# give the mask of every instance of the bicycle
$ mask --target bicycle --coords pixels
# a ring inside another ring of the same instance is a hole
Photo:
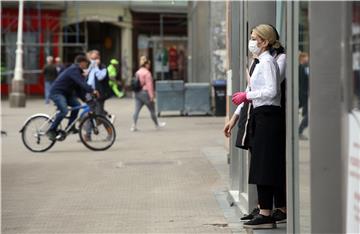
[[[76,107],[68,107],[69,113],[73,110],[80,109],[82,111],[71,125],[64,129],[63,130],[61,123],[57,129],[58,133],[55,140],[50,140],[46,134],[59,110],[50,116],[46,114],[41,113],[30,116],[24,123],[23,127],[20,130],[24,145],[32,152],[44,152],[48,150],[58,141],[64,141],[70,133],[70,129],[79,121],[79,134],[80,140],[88,149],[96,151],[102,151],[111,147],[115,141],[116,137],[115,129],[112,123],[105,117],[101,115],[98,115],[92,112],[88,104],[83,104]],[[69,115],[64,118],[69,119]]]

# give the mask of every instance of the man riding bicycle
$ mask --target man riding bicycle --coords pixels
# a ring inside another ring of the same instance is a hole
[[[66,116],[68,112],[68,106],[74,107],[81,105],[77,98],[83,96],[83,92],[95,94],[94,95],[99,97],[99,93],[86,83],[86,78],[84,74],[84,70],[88,68],[89,62],[86,56],[82,55],[78,55],[75,59],[75,63],[62,72],[58,78],[54,82],[50,90],[50,98],[55,104],[60,112],[56,116],[54,121],[51,125],[47,133],[50,140],[55,140],[57,135],[57,127]],[[79,109],[71,110],[68,126],[70,126],[77,117]],[[74,126],[69,131],[73,133],[79,133],[74,124]]]

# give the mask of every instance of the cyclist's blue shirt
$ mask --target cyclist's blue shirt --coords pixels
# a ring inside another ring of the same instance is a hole
[[[82,70],[78,65],[74,64],[73,64],[62,72],[59,76],[54,82],[50,90],[50,96],[54,94],[61,94],[65,96],[72,96],[75,94],[80,95],[82,94],[78,93],[80,90],[85,91],[89,93],[93,92],[93,88],[86,83],[86,79],[84,78],[82,74]]]

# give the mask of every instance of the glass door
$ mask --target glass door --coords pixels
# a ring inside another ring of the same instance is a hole
[[[310,200],[310,147],[309,140],[310,136],[309,115],[310,111],[309,106],[310,97],[309,96],[309,84],[310,74],[309,61],[311,58],[309,56],[309,17],[308,15],[309,3],[300,1],[298,2],[287,2],[286,15],[287,20],[286,25],[286,33],[287,71],[286,75],[287,79],[287,134],[287,204],[288,212],[287,233],[311,233]]]
[[[347,199],[346,220],[346,229],[347,233],[360,233],[360,201],[359,197],[360,191],[360,117],[360,2],[352,2],[352,23],[351,27],[352,35],[351,41],[352,63],[352,71],[351,82],[349,82],[350,94],[350,100],[348,112],[349,119],[348,128],[348,151],[347,180],[347,194],[346,201]]]
[[[310,57],[309,56],[309,19],[308,15],[309,3],[300,1],[299,4],[299,36],[298,34],[299,45],[298,49],[299,53],[297,58],[298,60],[298,94],[294,98],[298,98],[299,105],[294,108],[298,115],[299,122],[298,123],[298,129],[294,129],[294,133],[298,133],[298,165],[299,169],[298,173],[299,183],[299,201],[300,233],[311,233],[310,202],[310,146],[309,142],[310,138],[309,113],[310,112],[309,103],[310,99],[309,94],[309,79],[311,79],[310,75],[309,62]]]

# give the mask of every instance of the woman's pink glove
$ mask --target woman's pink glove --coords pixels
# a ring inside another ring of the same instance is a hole
[[[246,92],[236,92],[238,93],[234,93],[232,97],[232,101],[235,105],[239,105],[244,102],[248,102],[249,101],[246,97]]]

